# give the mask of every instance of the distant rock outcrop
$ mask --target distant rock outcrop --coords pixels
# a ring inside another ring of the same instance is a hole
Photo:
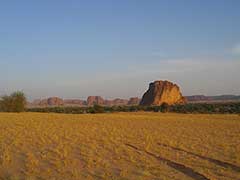
[[[48,106],[48,100],[47,99],[44,99],[40,100],[40,101],[38,105],[41,106]]]
[[[204,95],[195,95],[191,96],[186,96],[185,98],[189,101],[207,101],[211,100],[211,98]]]
[[[195,95],[191,96],[186,96],[185,98],[187,99],[189,103],[206,103],[223,102],[239,102],[240,100],[240,96],[234,95],[226,95],[212,96],[198,95]]]
[[[56,97],[52,97],[47,99],[47,104],[50,106],[60,106],[64,105],[64,103],[63,99]]]
[[[31,104],[31,106],[39,106],[43,107],[52,106],[63,106],[64,104],[64,103],[63,99],[56,97],[49,97],[51,98],[44,99],[40,100],[42,99],[34,100]]]
[[[81,106],[79,107],[88,106],[98,105],[105,106],[117,106],[134,105],[138,105],[140,101],[139,98],[135,97],[136,98],[130,98],[130,100],[126,99],[122,99],[118,98],[111,100],[104,99],[100,96],[89,96],[85,102],[85,100],[77,99],[63,99],[56,97],[52,97],[45,99],[39,99],[35,100],[31,103],[28,104],[29,107],[39,107],[58,106],[63,106],[61,105],[68,106]]]
[[[32,102],[29,103],[33,106],[38,105],[41,103],[41,99],[36,99]]]
[[[159,80],[161,81],[157,81],[150,83],[149,88],[144,94],[140,103],[140,105],[160,105],[164,103],[166,103],[170,105],[175,104],[179,104],[186,103],[186,99],[181,94],[179,86],[168,81],[163,81]]]
[[[128,100],[127,99],[123,99],[117,98],[113,100],[105,100],[104,105],[107,106],[123,106],[128,104]]]
[[[83,100],[77,99],[64,99],[64,105],[69,106],[86,106],[87,104],[87,102]]]
[[[104,101],[105,102],[103,98],[100,96],[89,96],[87,99],[87,104],[88,106],[92,106],[96,104],[97,105],[104,105]]]
[[[141,100],[137,97],[133,97],[129,99],[128,104],[129,105],[139,105],[140,101]]]

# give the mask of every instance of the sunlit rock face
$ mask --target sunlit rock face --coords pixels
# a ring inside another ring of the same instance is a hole
[[[161,81],[157,81],[150,83],[149,88],[144,94],[140,103],[140,105],[160,105],[164,103],[166,103],[170,105],[177,104],[181,104],[186,103],[186,99],[182,96],[179,86],[173,83],[168,81],[164,81],[160,80]]]

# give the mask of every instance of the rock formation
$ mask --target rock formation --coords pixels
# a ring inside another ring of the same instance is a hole
[[[189,101],[193,102],[204,101],[210,101],[211,99],[211,97],[209,97],[202,95],[194,95],[192,96],[186,96],[185,98]]]
[[[140,103],[140,99],[137,97],[133,97],[129,99],[128,104],[129,105],[138,105]]]
[[[31,103],[33,106],[38,105],[41,103],[41,99],[36,99],[32,102]]]
[[[96,104],[97,105],[104,105],[104,99],[100,96],[89,96],[87,99],[87,104],[88,106],[92,106]]]
[[[86,106],[87,104],[87,102],[83,100],[77,99],[64,99],[64,105],[69,106]]]
[[[186,99],[181,94],[179,86],[168,81],[163,81],[159,80],[161,81],[157,81],[150,83],[149,88],[144,94],[140,103],[140,105],[160,105],[164,103],[166,103],[170,105],[174,104],[178,104],[185,103],[186,101]]]
[[[113,100],[105,100],[104,105],[107,106],[123,106],[128,104],[128,100],[127,99],[123,99],[117,98]]]
[[[188,96],[184,97],[189,101],[187,102],[194,103],[206,103],[210,102],[208,103],[219,102],[239,102],[240,100],[240,96],[234,95],[226,95],[212,96],[198,95],[194,95],[192,96]]]
[[[37,104],[40,106],[48,106],[48,100],[47,99],[44,99],[40,100],[41,101]]]
[[[60,106],[64,105],[64,103],[63,99],[56,97],[51,97],[47,99],[41,99],[43,100],[37,99],[39,100],[34,100],[32,104],[31,102],[31,106],[35,107],[36,106],[44,107],[51,106]]]
[[[47,99],[47,104],[50,106],[60,106],[64,105],[64,103],[63,99],[56,97],[52,97]]]

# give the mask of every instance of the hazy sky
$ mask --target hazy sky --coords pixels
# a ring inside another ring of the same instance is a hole
[[[106,98],[120,97],[141,96],[148,87],[149,82],[159,79],[168,79],[180,85],[184,95],[201,94],[211,95],[224,94],[240,94],[240,1],[236,0],[130,0],[114,0],[110,1],[98,0],[83,1],[79,0],[43,0],[39,1],[27,0],[0,1],[0,94],[5,94],[17,90],[23,90],[27,95],[29,99],[52,96],[59,96],[65,98],[85,98],[89,95],[100,95]]]

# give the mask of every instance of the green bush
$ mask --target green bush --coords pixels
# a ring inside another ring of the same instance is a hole
[[[21,112],[25,111],[26,102],[26,98],[23,92],[18,91],[13,93],[9,96],[5,95],[6,96],[1,97],[0,104],[0,110],[4,112]]]
[[[104,113],[104,107],[103,106],[97,105],[95,104],[93,107],[93,113]]]

